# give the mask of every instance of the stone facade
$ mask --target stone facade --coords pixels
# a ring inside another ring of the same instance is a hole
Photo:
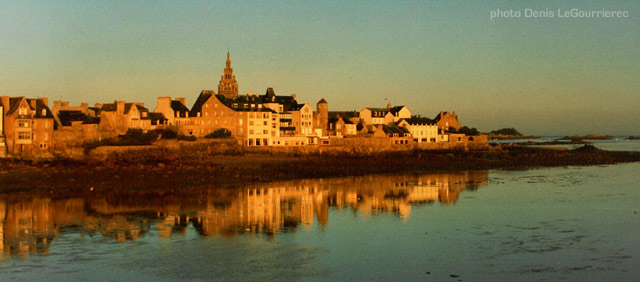
[[[51,111],[47,106],[48,102],[47,98],[42,98],[30,99],[23,97],[14,97],[2,96],[0,99],[2,106],[3,134],[4,132],[7,153],[14,155],[34,155],[34,156],[46,154],[53,149],[53,143],[52,138],[54,127],[54,117]]]
[[[153,112],[156,113],[162,113],[166,119],[166,125],[175,126],[187,125],[190,123],[189,114],[189,110],[186,106],[186,98],[177,98],[173,100],[169,97],[157,97],[157,106]]]
[[[449,131],[449,128],[453,127],[457,130],[459,130],[461,126],[459,122],[456,114],[455,111],[454,111],[450,113],[441,111],[436,117],[434,120],[436,124],[440,130]]]

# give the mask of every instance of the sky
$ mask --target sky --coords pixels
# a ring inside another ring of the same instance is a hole
[[[365,107],[384,107],[389,102],[394,105],[406,105],[412,113],[433,118],[441,111],[455,111],[462,124],[486,132],[511,126],[529,135],[568,135],[593,133],[619,135],[640,135],[640,1],[242,1],[0,1],[0,96],[48,97],[50,106],[58,99],[72,104],[123,101],[142,102],[152,111],[156,106],[156,98],[162,96],[185,97],[190,108],[202,89],[216,89],[229,51],[241,94],[266,92],[267,87],[273,87],[278,95],[296,94],[298,101],[310,103],[315,110],[315,103],[324,97],[331,110],[360,110]],[[571,9],[578,11],[609,10],[627,12],[627,17],[609,18],[558,17]],[[554,12],[554,17],[527,17],[527,11]]]

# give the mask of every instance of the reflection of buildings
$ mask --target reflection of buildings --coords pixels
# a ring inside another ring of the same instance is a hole
[[[471,171],[469,172],[435,173],[419,175],[384,175],[328,179],[318,179],[273,183],[240,189],[200,189],[199,193],[123,196],[105,195],[99,197],[56,200],[46,197],[26,199],[19,197],[0,200],[0,259],[5,254],[23,255],[34,253],[47,254],[52,241],[61,233],[71,233],[75,232],[101,235],[119,242],[130,240],[134,241],[155,228],[159,237],[170,238],[174,233],[185,234],[190,227],[204,236],[213,235],[233,236],[238,233],[262,233],[274,235],[278,232],[293,232],[299,227],[310,228],[315,220],[321,226],[326,226],[329,219],[329,208],[333,206],[340,210],[348,208],[366,216],[379,213],[392,213],[405,218],[409,216],[413,205],[438,201],[442,204],[455,204],[461,191],[465,189],[474,189],[488,183],[488,171]]]

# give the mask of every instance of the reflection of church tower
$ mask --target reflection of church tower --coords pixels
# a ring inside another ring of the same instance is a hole
[[[238,97],[238,87],[237,82],[233,74],[233,70],[231,67],[230,55],[228,51],[226,65],[218,87],[218,94],[224,96],[229,99],[234,99]]]

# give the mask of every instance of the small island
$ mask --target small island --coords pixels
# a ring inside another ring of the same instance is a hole
[[[557,140],[568,140],[572,141],[579,140],[609,140],[613,139],[613,137],[609,135],[593,134],[586,134],[588,135],[580,136],[565,136]]]
[[[488,134],[489,136],[489,140],[495,141],[496,140],[505,140],[526,139],[537,139],[541,137],[537,136],[526,136],[524,135],[514,128],[505,128],[501,129],[492,131]]]

